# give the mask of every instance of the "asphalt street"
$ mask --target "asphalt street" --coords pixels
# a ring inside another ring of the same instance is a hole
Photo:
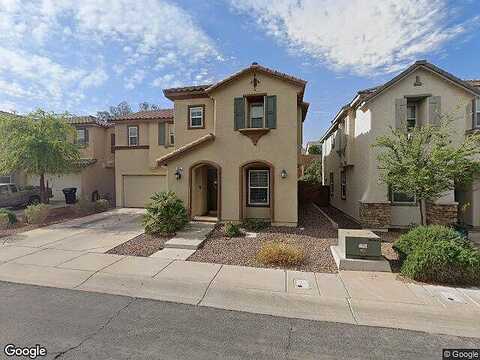
[[[411,331],[292,319],[238,312],[119,296],[0,282],[0,334],[1,358],[9,359],[4,353],[5,345],[12,344],[19,348],[39,345],[47,349],[47,355],[37,359],[227,359],[435,359],[442,359],[442,348],[480,348],[480,339],[454,337]],[[23,357],[10,357],[17,360]]]

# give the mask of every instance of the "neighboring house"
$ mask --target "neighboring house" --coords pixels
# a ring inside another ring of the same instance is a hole
[[[254,63],[247,68],[215,84],[166,89],[163,94],[174,103],[174,109],[137,113],[115,119],[116,145],[116,178],[117,206],[143,207],[154,191],[173,190],[185,203],[192,218],[239,222],[246,218],[258,218],[270,220],[277,225],[297,226],[297,171],[303,136],[302,129],[308,106],[303,100],[306,81],[269,69]]]
[[[93,116],[77,116],[66,119],[70,124],[75,127],[76,131],[75,142],[80,146],[81,158],[77,172],[59,176],[53,175],[47,175],[46,179],[52,190],[54,200],[65,200],[62,189],[70,187],[77,187],[77,198],[82,197],[89,200],[95,200],[98,196],[108,198],[114,201],[115,193],[115,166],[114,157],[115,133],[112,124],[101,121]],[[38,176],[27,176],[24,181],[29,185],[39,185]]]
[[[413,223],[420,223],[420,213],[415,198],[409,194],[400,193],[380,182],[376,150],[370,148],[379,136],[390,133],[389,127],[398,128],[403,123],[410,127],[438,123],[442,114],[453,115],[456,132],[455,142],[460,143],[466,134],[480,130],[480,81],[464,81],[441,69],[425,61],[418,61],[386,84],[371,89],[359,91],[352,101],[340,109],[330,127],[322,138],[323,168],[323,184],[330,186],[331,204],[362,223],[366,227],[375,228],[406,227]],[[427,214],[430,222],[448,224],[456,222],[458,210],[468,203],[467,211],[459,213],[460,220],[473,227],[480,227],[480,179],[466,189],[447,192],[433,203],[427,204]]]

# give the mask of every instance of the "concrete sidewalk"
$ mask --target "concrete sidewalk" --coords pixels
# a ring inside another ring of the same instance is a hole
[[[480,289],[464,289],[435,286],[424,286],[397,281],[394,274],[382,273],[350,272],[343,271],[338,274],[314,273],[255,268],[183,261],[159,258],[130,257],[89,252],[10,245],[0,247],[0,280],[145,298],[287,317],[416,330],[461,336],[480,337]]]

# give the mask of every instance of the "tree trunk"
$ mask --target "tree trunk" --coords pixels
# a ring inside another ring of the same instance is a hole
[[[41,203],[42,203],[46,204],[47,194],[46,195],[45,184],[45,178],[43,172],[40,176],[40,199]]]
[[[420,199],[419,205],[421,221],[421,225],[427,225],[426,212],[426,203],[425,199]]]

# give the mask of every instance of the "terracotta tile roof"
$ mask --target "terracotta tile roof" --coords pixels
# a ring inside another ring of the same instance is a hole
[[[98,118],[94,116],[89,115],[87,116],[73,116],[66,119],[67,122],[73,125],[97,125],[103,127],[109,127],[113,125],[114,124],[108,123],[110,122],[103,121]]]
[[[300,86],[305,87],[307,82],[305,80],[268,68],[258,64],[254,62],[248,67],[235,73],[228,77],[210,86],[210,87],[205,90],[209,92],[223,85],[244,74],[253,70],[261,72],[266,73],[275,77],[291,82]]]
[[[168,109],[162,109],[156,110],[142,111],[126,114],[117,117],[111,120],[115,122],[117,121],[134,120],[155,120],[160,119],[165,120],[169,120],[173,121],[173,109],[172,108]]]
[[[170,161],[183,155],[188,152],[193,150],[202,145],[215,139],[215,134],[209,133],[179,148],[168,154],[167,154],[156,160],[158,166],[166,165],[168,161]]]

